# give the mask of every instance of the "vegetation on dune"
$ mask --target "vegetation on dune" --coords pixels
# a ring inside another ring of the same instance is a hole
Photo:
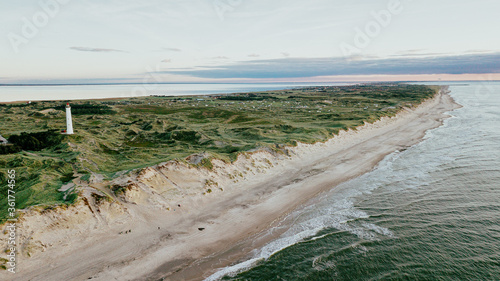
[[[100,115],[107,114],[115,114],[116,112],[112,110],[112,108],[106,105],[100,104],[94,104],[87,102],[88,103],[79,104],[75,104],[71,106],[72,115],[85,115],[102,114]],[[58,110],[65,111],[67,106],[63,105],[63,104],[55,107],[54,108]]]
[[[54,130],[48,130],[50,131],[27,133],[23,132],[19,135],[12,135],[7,139],[13,146],[17,146],[24,150],[39,151],[43,149],[48,148],[55,147],[61,144],[63,137],[64,136]]]
[[[73,191],[59,192],[59,188],[73,179],[75,174],[79,174],[80,180],[89,181],[93,174],[100,174],[107,178],[114,178],[119,172],[152,165],[174,159],[182,159],[192,154],[203,152],[210,157],[202,159],[197,165],[209,169],[213,168],[209,158],[217,158],[233,162],[239,153],[264,146],[274,149],[299,142],[311,143],[328,139],[341,130],[356,127],[366,122],[373,122],[383,116],[393,116],[404,106],[411,107],[434,95],[438,88],[416,85],[388,85],[377,84],[337,87],[314,87],[279,91],[225,95],[173,97],[148,97],[101,101],[71,101],[75,135],[63,135],[56,133],[65,127],[65,102],[37,102],[29,104],[10,104],[0,106],[0,134],[9,140],[10,145],[0,145],[0,201],[6,203],[7,185],[5,178],[8,169],[15,169],[17,177],[16,190],[17,208],[24,208],[34,205],[50,206],[56,204],[71,204],[78,196]],[[0,204],[0,220],[6,219],[6,204]],[[111,190],[120,195],[123,190]]]
[[[5,154],[10,154],[20,152],[22,150],[21,147],[20,147],[16,145],[0,145],[0,155]]]

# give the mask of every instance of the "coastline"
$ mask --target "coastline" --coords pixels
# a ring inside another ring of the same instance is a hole
[[[57,253],[56,248],[47,248],[47,252],[21,262],[21,278],[36,280],[72,279],[83,280],[91,277],[95,280],[132,280],[159,279],[165,277],[169,280],[202,280],[218,269],[244,257],[252,250],[274,238],[267,237],[256,244],[248,238],[276,225],[282,217],[314,197],[338,184],[370,171],[384,157],[391,152],[419,143],[427,130],[440,126],[445,117],[444,112],[458,107],[443,89],[436,97],[423,103],[414,109],[401,112],[395,118],[383,118],[373,124],[367,124],[354,131],[343,132],[326,142],[311,145],[303,144],[288,149],[292,156],[277,156],[270,166],[261,168],[262,172],[247,176],[234,189],[218,193],[219,198],[212,197],[183,202],[174,215],[157,217],[164,214],[149,209],[138,215],[141,202],[136,198],[129,198],[128,210],[141,220],[128,223],[132,233],[115,237],[120,225],[106,225],[107,229],[95,234],[80,243],[67,242],[63,253]],[[82,265],[75,269],[74,264]]]
[[[443,121],[448,117],[444,112],[460,108],[446,92],[443,88],[437,96],[424,102],[413,110],[409,110],[398,113],[396,117],[391,118],[385,117],[373,124],[366,124],[353,131],[342,132],[337,136],[324,143],[318,143],[311,145],[300,144],[294,151],[297,163],[285,163],[289,168],[298,169],[279,175],[290,180],[275,180],[266,182],[275,186],[283,184],[284,188],[277,191],[265,202],[261,202],[256,206],[250,206],[254,209],[247,213],[243,220],[250,222],[256,214],[268,213],[276,216],[274,220],[264,219],[259,222],[268,225],[260,231],[247,236],[245,240],[241,241],[232,247],[228,247],[213,254],[208,257],[193,261],[188,267],[178,271],[174,268],[166,269],[182,261],[164,263],[152,274],[141,276],[142,280],[166,278],[162,280],[203,280],[224,267],[249,259],[252,250],[263,246],[283,233],[287,229],[278,229],[271,234],[262,234],[265,230],[278,226],[286,215],[295,210],[310,203],[319,195],[330,190],[339,184],[371,171],[385,156],[397,150],[405,149],[420,142],[428,130],[441,126]],[[349,151],[365,146],[370,143],[373,150],[364,153],[367,161],[360,164],[361,157],[355,156],[361,151]],[[413,130],[396,131],[403,126],[409,126],[416,120],[424,121]],[[374,142],[376,137],[392,143]],[[387,136],[390,131],[398,141]],[[282,210],[281,215],[272,212],[277,209]],[[337,157],[341,159],[331,161],[330,157]],[[387,150],[379,148],[383,145],[387,145]],[[402,132],[404,136],[395,136]],[[259,228],[258,224],[251,227]],[[430,117],[427,121],[423,117]]]

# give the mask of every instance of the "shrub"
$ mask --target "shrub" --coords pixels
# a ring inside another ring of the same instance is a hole
[[[214,169],[213,168],[213,165],[211,161],[211,159],[205,158],[203,158],[200,163],[201,166],[206,168],[210,170]]]
[[[49,131],[30,133],[24,132],[19,135],[13,135],[8,138],[9,142],[20,147],[21,149],[26,150],[38,151],[47,148],[55,147],[61,143],[65,135],[58,134],[55,130],[49,130]]]
[[[10,154],[20,152],[22,150],[21,147],[20,147],[16,145],[0,145],[0,155],[6,154]]]
[[[194,143],[198,142],[201,137],[196,131],[186,130],[182,130],[180,131],[176,131],[172,132],[171,137],[174,140],[192,143]]]
[[[67,196],[65,200],[68,204],[73,204],[78,197],[78,193],[72,193],[68,195]]]
[[[84,103],[86,104],[77,104],[71,105],[71,111],[73,115],[96,115],[115,114],[116,112],[112,110],[112,108],[106,105],[93,104],[89,103]],[[62,106],[55,107],[55,109],[65,111],[65,105],[60,105]]]

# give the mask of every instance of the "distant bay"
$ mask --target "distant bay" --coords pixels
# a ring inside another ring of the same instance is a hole
[[[302,87],[306,86],[345,85],[349,85],[354,83],[267,83],[263,84],[110,84],[88,85],[30,85],[0,86],[0,102],[27,101],[52,100],[102,99],[107,98],[133,97],[157,95],[167,96],[190,95],[200,95],[223,94],[275,90]]]

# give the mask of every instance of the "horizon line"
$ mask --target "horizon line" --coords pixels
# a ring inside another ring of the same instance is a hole
[[[181,84],[187,85],[194,84],[298,84],[311,83],[315,84],[326,83],[334,84],[343,83],[373,83],[371,84],[380,83],[413,83],[417,82],[422,83],[430,82],[434,83],[439,82],[500,82],[500,79],[496,79],[492,80],[397,80],[375,81],[360,80],[354,81],[319,81],[291,82],[167,82],[145,83],[49,83],[45,84],[41,83],[0,83],[0,87],[13,86],[95,86],[104,85],[102,86],[111,85],[158,85]]]

